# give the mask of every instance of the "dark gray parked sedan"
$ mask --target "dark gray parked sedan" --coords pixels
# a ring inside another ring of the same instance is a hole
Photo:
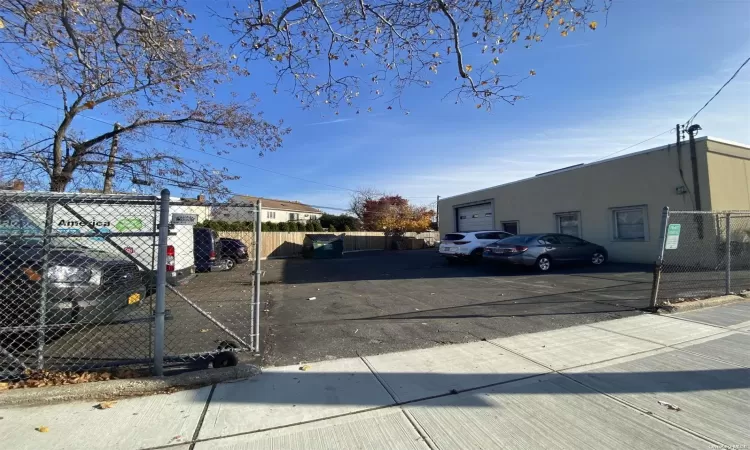
[[[522,234],[500,240],[486,246],[483,255],[485,259],[527,266],[534,266],[541,271],[547,271],[559,263],[586,262],[599,266],[607,261],[607,252],[605,248],[599,245],[591,243],[570,235],[546,233],[548,234]]]

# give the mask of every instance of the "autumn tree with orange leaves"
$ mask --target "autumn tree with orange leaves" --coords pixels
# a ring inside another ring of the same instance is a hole
[[[400,196],[384,196],[378,199],[366,201],[364,207],[364,223],[365,229],[373,231],[382,231],[390,235],[401,235],[407,232],[423,232],[430,228],[435,212],[425,207],[412,205],[405,199]]]

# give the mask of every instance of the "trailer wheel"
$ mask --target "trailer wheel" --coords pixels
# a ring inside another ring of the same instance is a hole
[[[230,367],[238,365],[238,358],[235,352],[229,351],[224,351],[216,355],[213,360],[213,367],[215,368]]]

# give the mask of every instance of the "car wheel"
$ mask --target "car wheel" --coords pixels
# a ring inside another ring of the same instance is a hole
[[[226,270],[230,271],[231,270],[235,267],[236,263],[235,263],[234,259],[230,258],[225,258],[224,261],[224,265],[226,269]]]
[[[469,261],[474,264],[478,263],[482,260],[483,256],[483,249],[476,249],[470,253],[469,257]]]
[[[606,256],[603,252],[599,251],[596,251],[592,256],[591,260],[592,264],[596,265],[600,265],[606,262]]]
[[[544,255],[542,255],[537,259],[536,264],[537,269],[543,272],[548,272],[551,268],[551,260],[548,256]]]

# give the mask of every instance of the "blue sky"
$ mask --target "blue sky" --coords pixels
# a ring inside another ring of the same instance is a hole
[[[477,110],[472,102],[457,105],[443,97],[451,85],[454,74],[442,76],[429,90],[414,86],[401,99],[409,114],[373,101],[373,113],[355,115],[354,109],[341,108],[339,116],[325,106],[304,110],[287,94],[272,95],[267,67],[249,68],[254,75],[231,88],[239,92],[258,92],[262,101],[260,106],[269,120],[282,118],[292,129],[282,148],[261,158],[253,151],[231,153],[229,157],[261,168],[349,189],[374,188],[428,204],[438,195],[444,197],[526,177],[573,164],[591,162],[685,122],[726,80],[750,54],[750,1],[656,0],[615,0],[606,24],[600,19],[597,31],[575,32],[564,38],[551,34],[540,44],[527,50],[520,45],[505,53],[501,72],[523,76],[532,68],[538,74],[522,83],[518,91],[527,98],[512,106],[498,103],[492,111]],[[283,176],[240,165],[227,163],[241,179],[229,185],[235,192],[298,201],[345,209],[351,192]],[[696,119],[708,135],[750,144],[750,68],[746,68]],[[637,151],[673,142],[673,132],[627,151]],[[199,32],[215,27],[198,2],[193,2],[199,17]]]

